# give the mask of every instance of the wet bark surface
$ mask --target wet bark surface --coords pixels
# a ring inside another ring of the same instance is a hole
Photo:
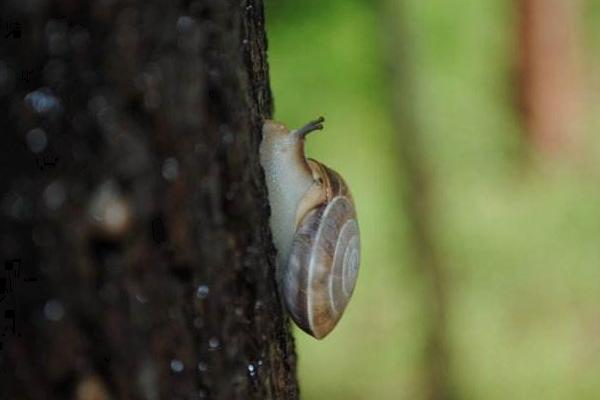
[[[258,157],[261,121],[272,113],[262,1],[223,1],[205,0],[189,2],[78,1],[26,2],[16,0],[1,2],[0,91],[1,136],[0,243],[3,264],[0,279],[0,383],[0,398],[44,399],[61,398],[94,399],[122,398],[143,399],[297,399],[293,340],[277,294],[274,270],[274,251],[268,227],[268,201]]]

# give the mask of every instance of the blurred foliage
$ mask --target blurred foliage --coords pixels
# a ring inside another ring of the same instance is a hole
[[[600,0],[589,0],[583,4],[589,107],[588,145],[577,162],[529,158],[516,104],[515,71],[516,16],[512,1],[461,0],[457,2],[406,0],[396,22],[406,27],[406,37],[392,39],[406,41],[410,55],[402,61],[414,87],[412,103],[431,177],[435,234],[448,277],[449,314],[450,376],[459,398],[502,399],[506,398],[591,399],[600,397],[600,196],[597,165],[598,146],[600,75]],[[420,314],[424,283],[412,263],[402,191],[406,189],[400,168],[397,133],[393,125],[390,91],[403,89],[391,85],[385,43],[390,38],[382,19],[383,5],[372,0],[267,1],[269,59],[277,118],[294,128],[317,116],[326,116],[325,130],[308,138],[308,154],[341,172],[351,186],[357,204],[363,249],[360,278],[351,304],[336,330],[321,343],[297,331],[300,381],[304,399],[379,399],[422,398],[425,382],[423,373],[424,329],[428,316]]]

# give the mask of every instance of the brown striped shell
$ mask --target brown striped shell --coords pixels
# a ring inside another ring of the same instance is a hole
[[[358,224],[352,197],[346,184],[339,174],[324,165],[313,160],[307,160],[314,177],[324,195],[323,202],[310,209],[299,219],[293,239],[286,265],[280,277],[286,305],[293,319],[300,328],[318,339],[325,337],[336,326],[348,304],[356,283],[360,260],[360,241]]]

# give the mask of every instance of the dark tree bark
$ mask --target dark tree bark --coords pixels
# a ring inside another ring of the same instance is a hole
[[[0,284],[2,342],[0,394],[7,398],[34,399],[70,398],[83,399],[131,398],[136,399],[297,399],[293,340],[276,290],[273,247],[268,226],[268,201],[258,157],[261,121],[272,113],[262,1],[74,1],[66,0],[31,2],[16,0],[0,2],[3,32],[0,53],[0,98],[2,166],[0,247],[5,265]]]

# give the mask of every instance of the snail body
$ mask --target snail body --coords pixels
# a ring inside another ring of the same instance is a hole
[[[351,297],[357,278],[360,259],[360,245],[359,232],[353,200],[348,186],[338,173],[319,162],[305,157],[304,144],[306,134],[323,128],[321,118],[291,132],[285,125],[268,119],[263,126],[263,138],[260,149],[260,158],[265,174],[271,209],[270,223],[275,246],[278,252],[277,278],[283,299],[292,318],[300,328],[318,339],[325,337],[334,328],[341,317]]]

